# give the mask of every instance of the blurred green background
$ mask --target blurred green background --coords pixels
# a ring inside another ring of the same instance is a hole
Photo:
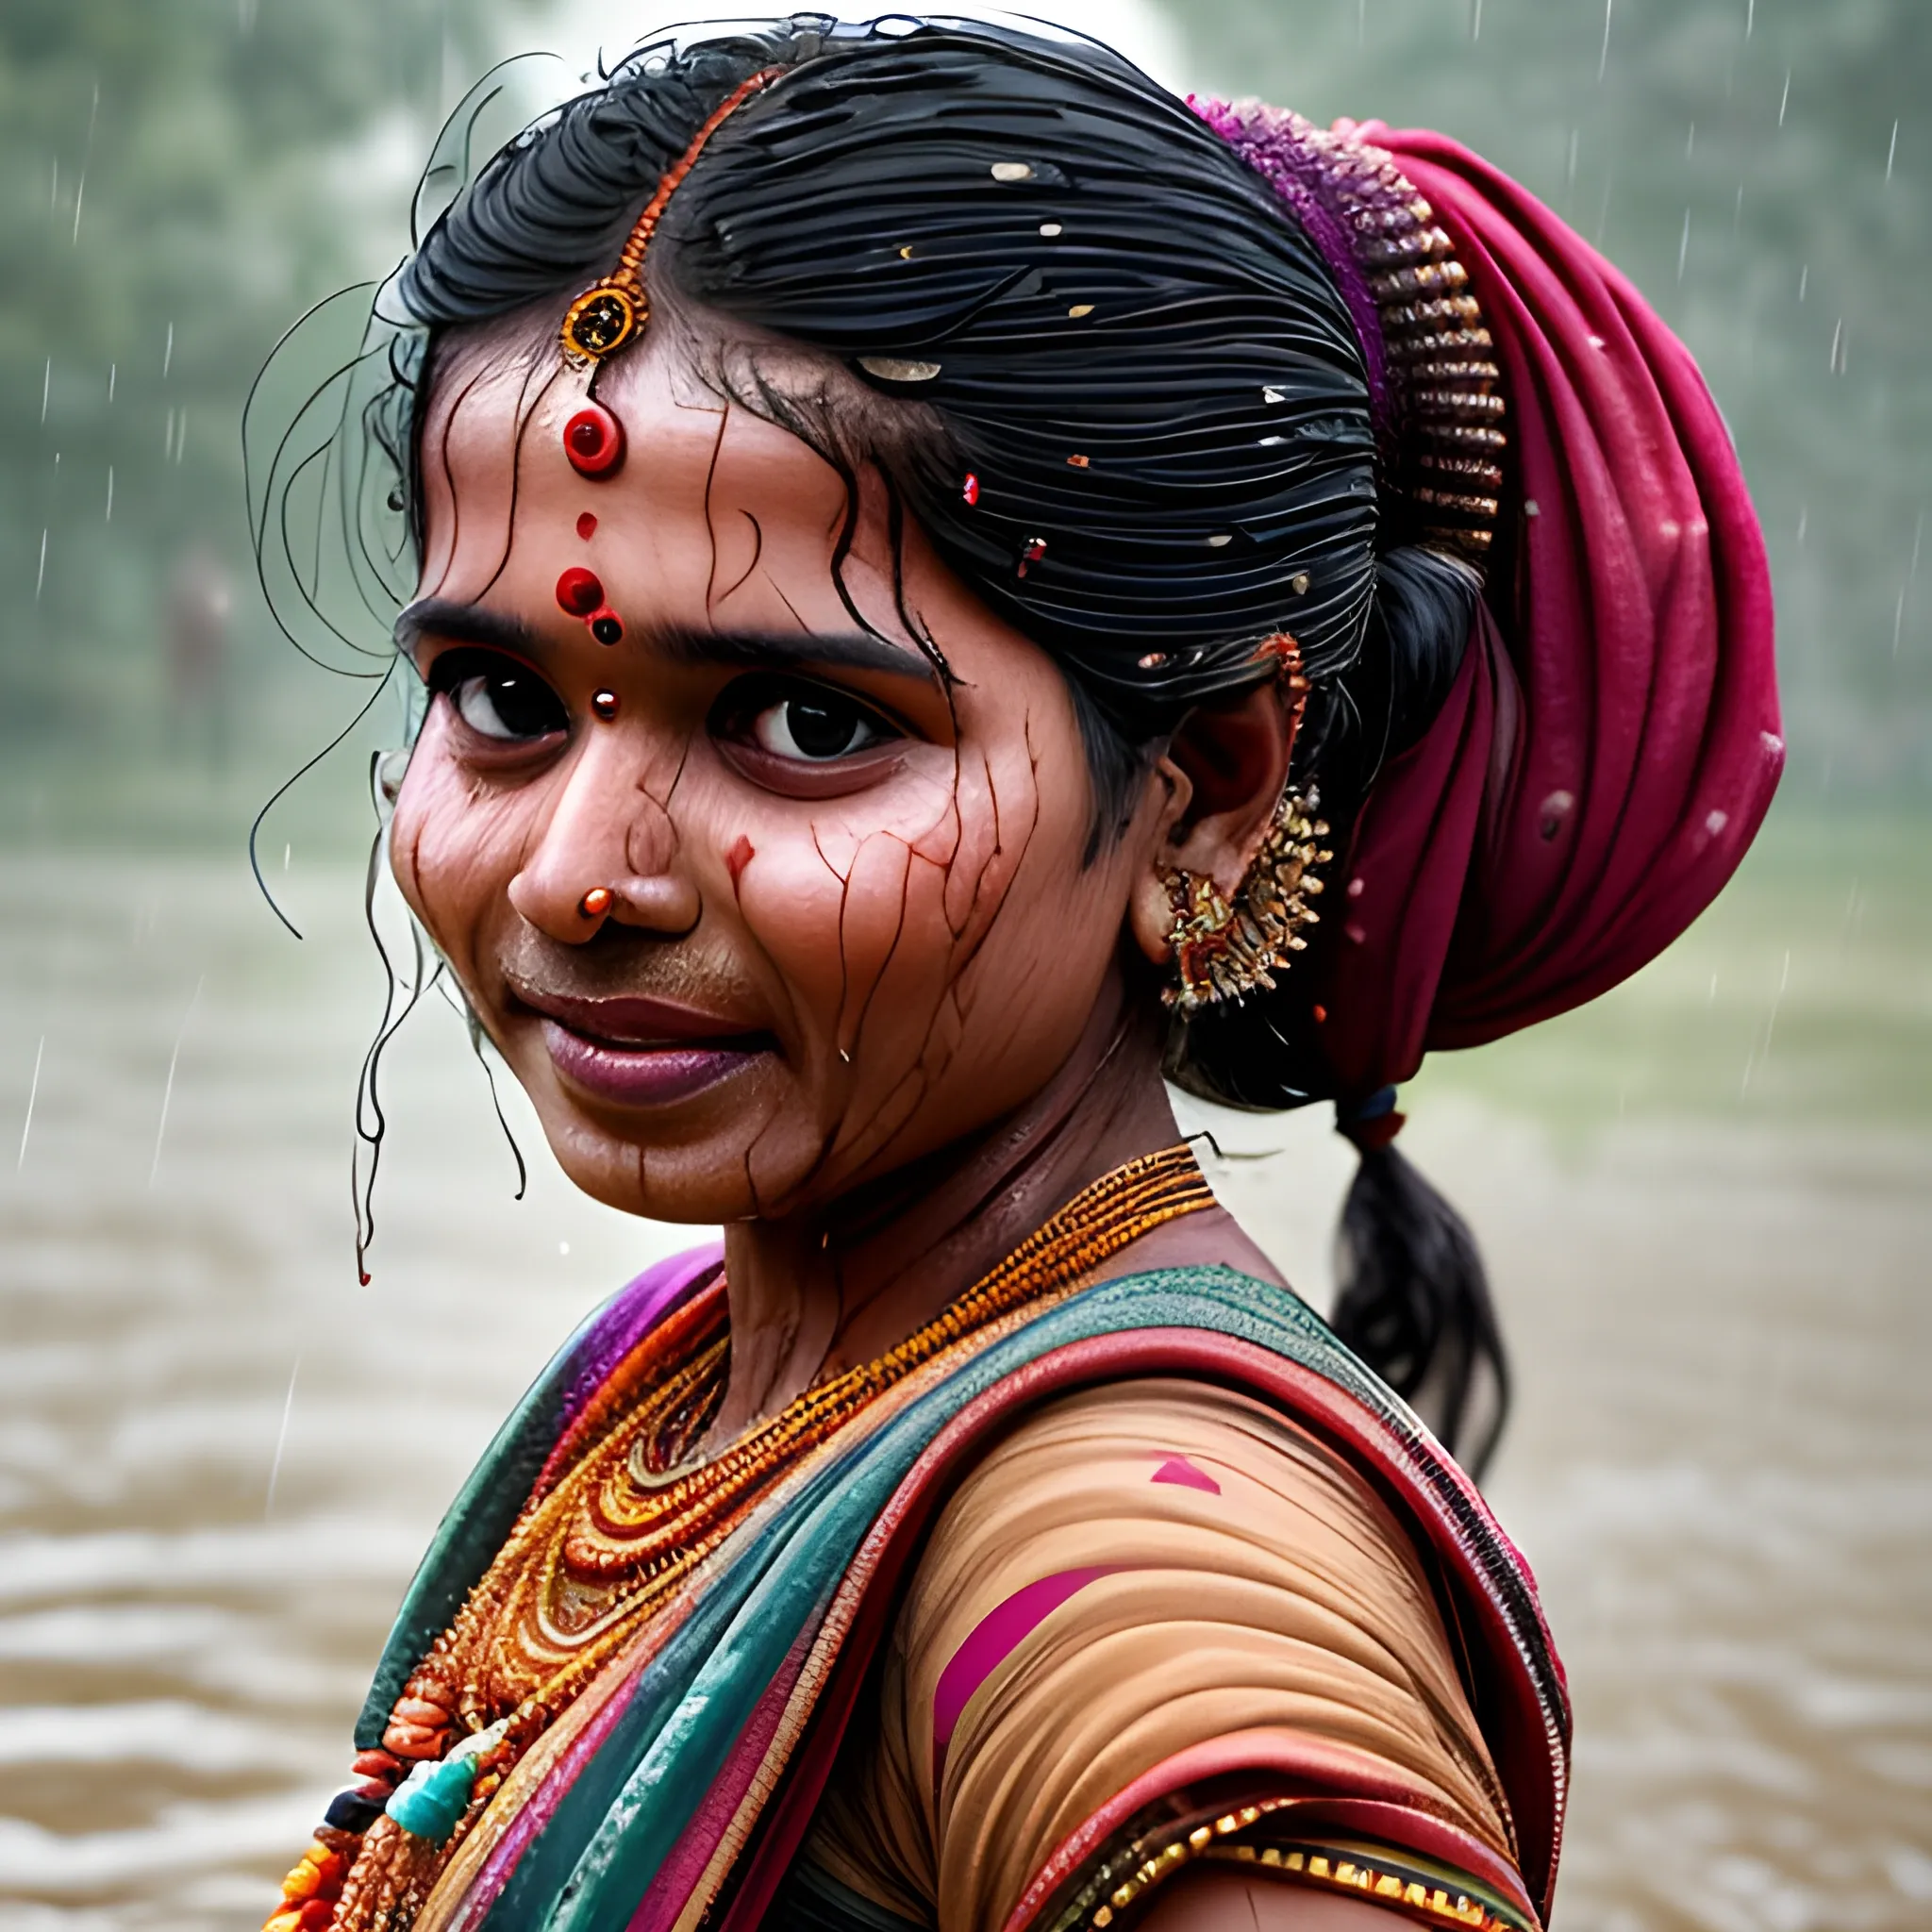
[[[443,117],[494,58],[550,46],[581,69],[664,16],[598,0],[0,0],[0,1924],[28,1932],[255,1925],[347,1758],[346,1730],[395,1597],[442,1504],[523,1384],[581,1311],[680,1236],[575,1198],[507,1094],[533,1174],[525,1203],[459,1025],[436,1001],[397,1041],[373,1290],[354,1285],[346,1178],[355,1069],[382,1012],[383,977],[360,924],[368,755],[397,731],[386,710],[273,808],[261,831],[263,868],[308,940],[296,946],[254,891],[243,845],[255,811],[351,719],[366,691],[308,665],[277,635],[253,581],[240,455],[242,401],[279,333],[312,303],[398,260],[416,175]],[[1577,1794],[1558,1923],[1602,1932],[1906,1932],[1932,1904],[1932,1414],[1922,1394],[1932,1333],[1932,602],[1922,592],[1932,388],[1922,341],[1932,281],[1932,7],[1911,0],[1045,0],[1037,8],[1115,42],[1174,86],[1448,130],[1516,175],[1613,257],[1693,348],[1733,429],[1763,516],[1777,587],[1790,770],[1766,830],[1733,887],[1667,956],[1591,1008],[1488,1049],[1433,1060],[1408,1092],[1406,1144],[1468,1212],[1489,1254],[1522,1394],[1491,1488],[1504,1520],[1536,1561],[1578,1696]],[[1347,1153],[1315,1115],[1222,1122],[1216,1186],[1317,1303]]]

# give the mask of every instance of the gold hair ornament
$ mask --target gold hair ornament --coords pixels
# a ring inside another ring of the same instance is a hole
[[[560,337],[563,357],[575,366],[595,366],[627,346],[644,328],[650,314],[642,272],[646,249],[675,191],[686,177],[711,136],[731,113],[785,71],[774,66],[756,74],[738,86],[704,123],[677,162],[664,174],[626,241],[617,269],[590,287],[573,302],[562,323]]]

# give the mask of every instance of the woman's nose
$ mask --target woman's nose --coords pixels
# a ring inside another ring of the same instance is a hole
[[[546,936],[566,943],[586,941],[608,922],[674,937],[691,930],[702,908],[697,888],[680,860],[678,832],[664,807],[619,743],[608,738],[583,752],[568,774],[548,822],[508,888],[511,908]]]

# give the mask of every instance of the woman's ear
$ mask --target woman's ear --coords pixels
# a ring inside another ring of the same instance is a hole
[[[1166,878],[1176,870],[1209,878],[1224,899],[1232,899],[1267,834],[1286,784],[1301,708],[1298,696],[1284,680],[1270,682],[1191,713],[1174,734],[1152,778],[1167,791],[1153,845],[1132,889],[1128,918],[1136,942],[1150,960],[1163,964],[1171,955],[1169,937],[1174,921]]]

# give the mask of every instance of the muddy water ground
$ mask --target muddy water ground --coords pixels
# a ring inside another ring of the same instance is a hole
[[[311,937],[299,948],[278,934],[232,866],[98,856],[0,862],[0,1926],[31,1929],[250,1927],[346,1762],[348,1728],[392,1605],[444,1501],[520,1388],[583,1310],[681,1235],[624,1221],[574,1198],[534,1145],[529,1199],[511,1203],[512,1168],[454,1015],[424,1011],[396,1044],[373,1286],[357,1288],[347,1246],[347,1096],[380,1000],[350,870],[294,866],[286,883]],[[1932,1004],[1915,943],[1867,946],[1856,881],[1847,902],[1783,940],[1772,887],[1585,1024],[1424,1077],[1408,1142],[1482,1232],[1517,1355],[1523,1398],[1491,1492],[1540,1573],[1577,1698],[1576,1792],[1557,1924],[1565,1927],[1849,1932],[1932,1924],[1932,1141],[1924,1107]],[[1318,1300],[1343,1153],[1314,1119],[1234,1127],[1217,1184]]]

